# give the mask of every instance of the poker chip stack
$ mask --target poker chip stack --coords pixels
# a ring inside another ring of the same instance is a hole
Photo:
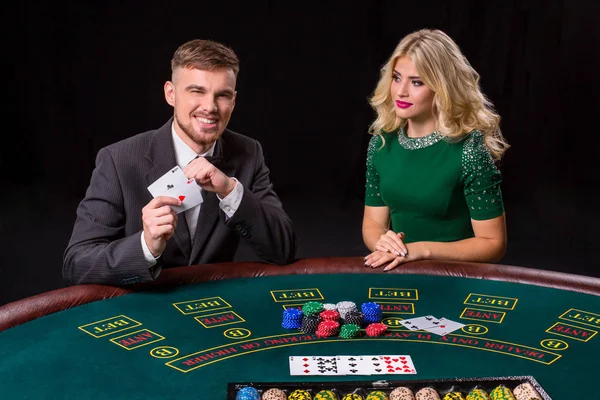
[[[460,391],[452,391],[444,395],[443,400],[465,400],[465,398]]]
[[[344,318],[343,319],[344,324],[351,324],[358,325],[359,327],[363,325],[363,313],[355,309],[346,313]]]
[[[272,388],[264,392],[262,396],[262,400],[287,400],[287,396],[286,393],[281,390],[277,388]]]
[[[244,386],[246,387],[242,387],[237,393],[236,396],[236,400],[260,400],[260,395],[257,389],[253,387],[249,386]]]
[[[475,388],[469,392],[466,398],[466,400],[489,400],[489,396],[488,395],[483,389],[479,388]]]
[[[358,311],[357,307],[355,303],[350,301],[344,301],[336,303],[336,308],[342,320],[345,320],[348,313],[352,311]]]
[[[318,337],[329,337],[337,335],[339,332],[340,326],[339,322],[330,320],[325,320],[320,322],[317,329],[316,333]]]
[[[366,302],[361,305],[363,316],[363,323],[367,325],[373,323],[380,322],[382,319],[382,312],[380,307],[377,303],[371,302]]]
[[[507,387],[503,385],[499,385],[499,386],[492,390],[492,391],[489,396],[491,400],[515,400],[515,398],[511,392]]]
[[[286,329],[301,329],[303,322],[303,313],[301,310],[294,308],[290,308],[283,311],[283,318],[282,327]]]
[[[366,328],[366,334],[371,337],[381,336],[385,333],[387,329],[387,325],[386,325],[382,323],[371,323],[373,324],[369,324]]]
[[[315,395],[314,400],[338,400],[338,397],[333,391],[329,390],[321,390]]]
[[[340,316],[339,312],[336,310],[324,310],[319,314],[321,319],[324,320],[329,320],[339,322]]]
[[[314,333],[317,331],[319,324],[321,321],[320,315],[314,314],[313,315],[305,316],[302,320],[301,331],[305,333]]]
[[[288,397],[288,400],[312,400],[312,396],[311,395],[308,391],[301,389],[296,389],[298,390],[294,390]]]
[[[303,314],[306,316],[312,315],[314,314],[318,314],[323,311],[323,304],[319,302],[315,301],[308,301],[303,305],[302,310]]]
[[[366,325],[366,332],[368,336],[381,336],[387,330],[387,326],[381,323],[382,315],[380,307],[377,303],[371,302],[363,303],[360,312],[355,303],[350,301],[343,301],[336,304],[328,303],[323,304],[316,301],[307,301],[301,309],[291,308],[284,311],[282,327],[289,329],[298,329],[305,333],[315,333],[319,337],[329,337],[337,335],[343,338],[354,338],[361,335],[361,328]]]
[[[344,324],[343,326],[342,324],[340,331],[339,336],[346,339],[358,337],[360,335],[360,331],[361,329],[359,325],[353,324]]]

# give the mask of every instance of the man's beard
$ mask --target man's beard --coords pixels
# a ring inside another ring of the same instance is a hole
[[[195,143],[201,146],[209,146],[213,144],[221,136],[222,132],[218,133],[218,126],[205,133],[210,136],[207,139],[197,134],[192,125],[192,121],[187,125],[183,125],[180,121],[176,114],[175,116],[175,120],[178,125],[185,134]]]

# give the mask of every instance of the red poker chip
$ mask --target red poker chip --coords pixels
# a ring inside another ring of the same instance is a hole
[[[366,332],[368,336],[381,336],[386,331],[388,327],[385,324],[381,323],[372,323],[366,327]]]
[[[316,334],[320,337],[327,337],[337,335],[339,328],[340,324],[336,321],[329,320],[325,320],[321,322],[320,321]]]
[[[320,313],[320,317],[324,320],[338,321],[340,316],[339,312],[336,310],[326,310]]]

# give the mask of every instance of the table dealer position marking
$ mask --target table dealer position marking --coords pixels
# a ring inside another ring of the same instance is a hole
[[[545,339],[540,342],[541,346],[547,349],[554,350],[566,350],[569,346],[567,342],[557,339]]]
[[[482,325],[474,324],[468,324],[461,328],[461,329],[464,333],[468,334],[477,335],[481,335],[485,334],[489,331],[488,328]]]
[[[228,338],[237,340],[246,338],[250,336],[251,336],[251,331],[247,329],[243,328],[232,328],[225,331],[223,332],[224,336]]]
[[[151,350],[150,353],[151,356],[157,358],[171,358],[176,356],[179,354],[179,350],[177,348],[170,346],[160,346]]]

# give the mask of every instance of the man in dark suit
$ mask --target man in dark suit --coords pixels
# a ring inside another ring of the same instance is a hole
[[[231,261],[242,236],[260,258],[269,263],[284,264],[293,261],[296,245],[291,223],[272,187],[260,144],[255,140],[226,129],[235,104],[237,74],[239,70],[238,58],[230,48],[212,41],[192,40],[179,47],[171,60],[172,80],[165,83],[164,90],[166,100],[174,109],[174,116],[161,128],[134,136],[101,149],[96,157],[96,165],[85,197],[78,207],[76,220],[71,238],[64,254],[63,278],[72,284],[93,283],[124,285],[156,279],[162,268],[205,263]],[[178,214],[170,207],[182,204],[179,199],[167,196],[152,197],[147,187],[178,164],[187,178],[194,179],[202,189],[203,203]]]

